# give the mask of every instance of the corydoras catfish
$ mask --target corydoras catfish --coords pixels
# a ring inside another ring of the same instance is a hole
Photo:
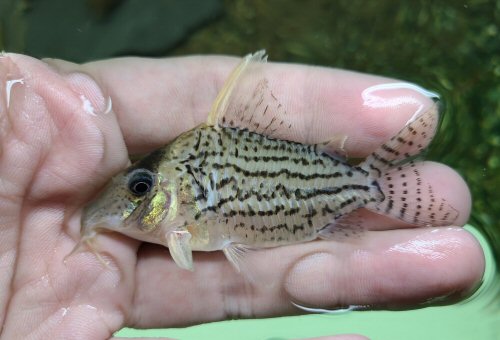
[[[423,180],[420,174],[421,164],[413,160],[431,141],[438,125],[438,111],[435,106],[417,114],[392,138],[380,146],[360,164],[353,165],[330,151],[326,144],[304,144],[281,138],[293,125],[287,121],[286,111],[269,88],[267,79],[260,76],[259,70],[266,61],[265,52],[261,51],[244,58],[230,76],[214,104],[206,122],[179,136],[171,143],[153,152],[113,177],[101,194],[84,209],[80,244],[89,244],[100,231],[112,231],[124,234],[135,239],[167,246],[173,259],[179,267],[193,271],[192,251],[210,251],[221,250],[238,271],[247,250],[306,242],[319,238],[330,239],[336,230],[356,227],[357,222],[348,216],[358,209],[363,208],[418,226],[449,226],[458,218],[458,211],[443,199],[436,196],[431,186]]]

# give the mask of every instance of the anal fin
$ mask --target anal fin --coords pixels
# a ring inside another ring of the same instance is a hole
[[[328,224],[318,233],[318,237],[322,239],[329,240],[341,241],[347,238],[358,237],[363,233],[364,229],[362,225],[362,218],[358,212],[359,211],[354,211],[342,216]]]
[[[274,275],[269,276],[269,273],[262,267],[262,263],[257,255],[257,254],[261,255],[257,248],[255,248],[239,243],[231,243],[223,249],[224,254],[235,270],[245,278],[247,282],[255,285],[271,287],[275,284],[275,279]]]
[[[236,243],[232,243],[222,249],[226,257],[233,266],[237,272],[241,273],[243,265],[244,258],[246,254],[254,249],[243,244]]]

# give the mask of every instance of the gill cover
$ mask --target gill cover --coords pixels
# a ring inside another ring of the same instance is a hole
[[[142,230],[147,232],[153,229],[167,216],[170,204],[170,195],[161,190],[157,190],[157,191],[146,206],[139,220],[139,225]]]

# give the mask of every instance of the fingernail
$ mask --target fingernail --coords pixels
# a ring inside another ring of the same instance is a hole
[[[422,99],[420,97],[431,99],[435,101],[439,100],[439,95],[435,92],[425,89],[415,84],[403,82],[398,82],[394,83],[387,83],[374,85],[367,88],[362,92],[363,104],[375,108],[392,106],[404,104],[422,104]]]
[[[440,98],[438,93],[426,89],[415,84],[403,82],[397,82],[395,83],[387,83],[374,85],[369,87],[362,91],[361,95],[363,100],[363,105],[373,109],[385,110],[392,109],[401,110],[405,111],[409,109],[413,112],[413,116],[406,122],[406,126],[416,117],[426,110],[435,110],[436,115],[440,113],[438,103]]]

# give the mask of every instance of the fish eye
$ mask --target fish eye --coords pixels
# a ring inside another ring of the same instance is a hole
[[[136,170],[132,175],[128,183],[128,188],[134,195],[138,196],[142,196],[148,193],[152,189],[153,183],[153,174],[146,170]]]

